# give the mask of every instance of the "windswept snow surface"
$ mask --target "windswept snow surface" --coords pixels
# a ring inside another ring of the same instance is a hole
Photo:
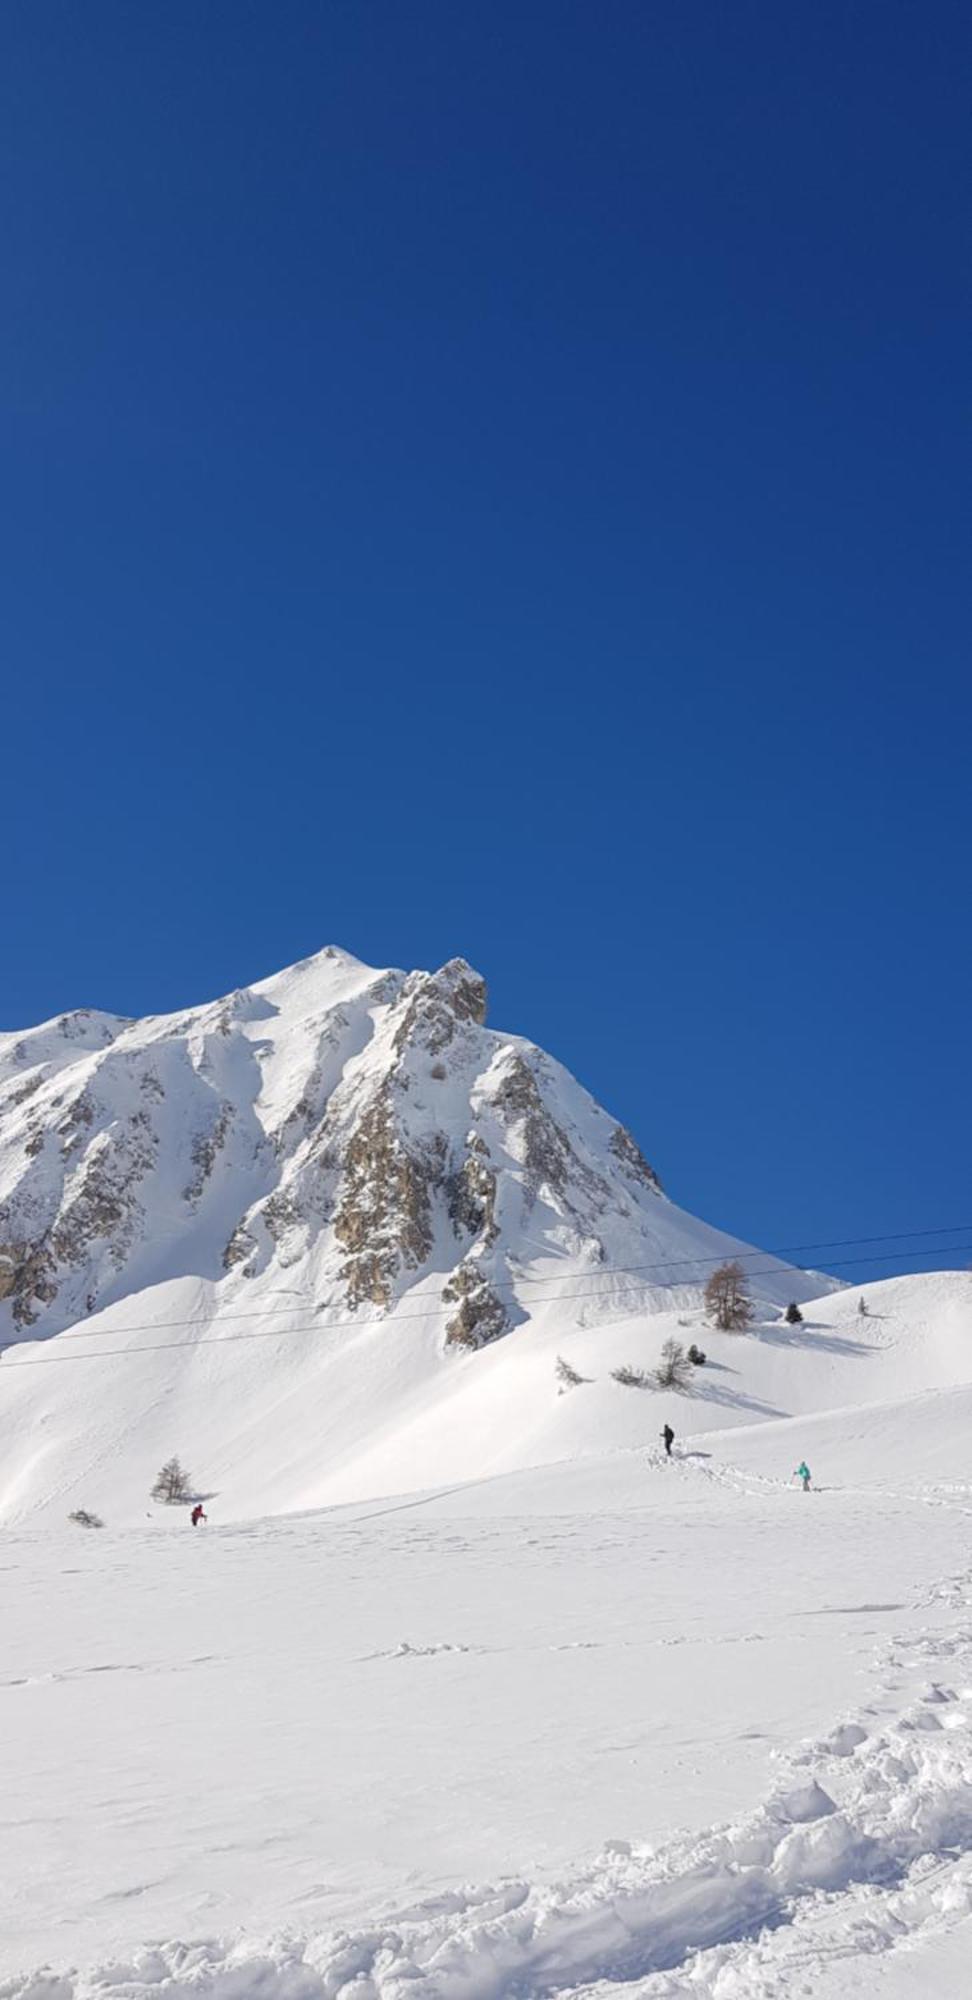
[[[0,1991],[6,2000],[211,1995],[233,2000],[477,2000],[555,1994],[705,2000],[965,1993],[972,1906],[972,1481],[968,1461],[972,1388],[958,1386],[839,1412],[685,1436],[671,1463],[655,1445],[487,1478],[449,1490],[195,1531],[165,1512],[124,1532],[15,1527],[5,1532],[0,1677],[5,1863],[0,1880]],[[805,1454],[818,1486],[805,1496],[790,1475]]]

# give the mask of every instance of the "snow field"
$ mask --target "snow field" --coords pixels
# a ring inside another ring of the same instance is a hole
[[[908,1403],[858,1415],[852,1484],[803,1495],[789,1483],[795,1428],[814,1470],[837,1450],[837,1420],[827,1417],[686,1439],[681,1460],[630,1451],[302,1517],[193,1531],[165,1517],[123,1535],[13,1530],[5,1535],[0,1701],[9,1855],[0,1890],[3,2000],[79,2000],[90,1994],[216,1996],[216,2000],[498,2000],[501,1994],[587,1993],[748,2000],[829,1990],[819,1982],[843,1967],[841,1992],[892,1992],[905,1948],[945,1965],[972,1902],[972,1576],[968,1564],[965,1397],[951,1426],[939,1399],[939,1478],[894,1491],[915,1426]],[[881,1987],[853,1986],[863,1967],[880,1966]]]
[[[61,1521],[77,1505],[93,1508],[112,1525],[144,1524],[149,1489],[159,1465],[176,1451],[213,1501],[220,1520],[314,1508],[653,1444],[666,1420],[683,1436],[837,1409],[842,1480],[855,1465],[875,1472],[875,1455],[855,1448],[856,1428],[872,1406],[972,1383],[972,1279],[962,1272],[892,1280],[865,1288],[870,1316],[857,1315],[858,1291],[836,1293],[807,1305],[802,1327],[763,1320],[745,1335],[721,1335],[706,1326],[698,1304],[669,1311],[667,1296],[626,1298],[622,1313],[598,1292],[586,1303],[536,1306],[533,1320],[478,1354],[442,1356],[440,1318],[422,1319],[422,1287],[405,1299],[400,1317],[351,1329],[332,1326],[275,1289],[280,1320],[231,1319],[210,1327],[214,1288],[197,1280],[167,1284],[139,1297],[134,1333],[132,1303],[124,1301],[75,1332],[19,1347],[0,1363],[0,1522]],[[654,1368],[667,1335],[701,1342],[709,1358],[688,1395],[623,1388],[611,1376],[619,1365]],[[919,1403],[895,1479],[916,1461],[933,1471],[937,1431]],[[561,1353],[588,1381],[560,1395],[554,1369]],[[248,1292],[236,1311],[259,1312]]]

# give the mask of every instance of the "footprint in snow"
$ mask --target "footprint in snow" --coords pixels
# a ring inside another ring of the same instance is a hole
[[[430,1657],[444,1653],[467,1653],[472,1649],[461,1644],[446,1642],[434,1643],[427,1646],[415,1646],[407,1641],[401,1641],[392,1656],[397,1658],[414,1657]]]
[[[383,1660],[425,1658],[446,1654],[459,1654],[464,1655],[480,1653],[485,1649],[452,1642],[439,1642],[426,1645],[416,1645],[404,1640],[392,1649],[379,1651],[362,1657],[364,1662]]]

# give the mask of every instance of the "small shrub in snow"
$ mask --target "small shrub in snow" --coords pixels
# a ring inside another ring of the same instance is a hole
[[[862,1295],[859,1300],[858,1309],[859,1316],[868,1316],[868,1306],[865,1298]]]
[[[194,1496],[191,1480],[177,1457],[173,1457],[163,1465],[152,1488],[151,1497],[155,1500],[174,1505],[188,1503]]]
[[[672,1336],[665,1341],[656,1375],[658,1387],[682,1389],[689,1385],[691,1364],[689,1357],[683,1345]]]
[[[798,1304],[794,1301],[790,1301],[787,1306],[784,1315],[785,1321],[790,1325],[802,1324],[803,1316]]]
[[[702,1350],[693,1341],[688,1348],[687,1359],[692,1366],[697,1367],[704,1366],[707,1358],[705,1352]]]
[[[653,1388],[656,1380],[646,1371],[635,1369],[627,1365],[623,1365],[612,1371],[612,1379],[623,1385],[642,1389]]]
[[[79,1508],[71,1513],[68,1518],[73,1523],[84,1528],[93,1529],[101,1529],[104,1525],[102,1518],[87,1509]]]
[[[556,1361],[555,1368],[556,1379],[560,1385],[559,1393],[563,1393],[569,1389],[583,1384],[586,1379],[575,1370],[566,1360],[559,1356]]]
[[[707,1310],[718,1328],[723,1331],[742,1331],[750,1322],[754,1313],[746,1289],[745,1273],[740,1263],[732,1259],[712,1272],[705,1287],[705,1302]]]

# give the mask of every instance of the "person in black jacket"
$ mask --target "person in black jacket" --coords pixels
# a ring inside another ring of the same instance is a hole
[[[667,1422],[661,1434],[665,1445],[666,1455],[670,1458],[675,1435],[671,1426]]]

